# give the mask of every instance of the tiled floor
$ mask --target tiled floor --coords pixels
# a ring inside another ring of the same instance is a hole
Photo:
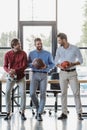
[[[68,119],[64,120],[61,120],[63,121],[57,119],[57,118],[60,114],[62,112],[59,110],[56,115],[53,111],[51,116],[49,116],[49,114],[48,110],[46,110],[46,114],[43,115],[43,120],[42,122],[38,122],[35,118],[35,116],[33,116],[31,111],[30,109],[26,109],[25,113],[27,118],[27,120],[26,121],[22,121],[20,116],[19,111],[18,109],[15,109],[14,114],[13,112],[11,120],[7,121],[6,121],[3,119],[5,118],[0,116],[0,130],[87,130],[87,116],[86,118],[85,116],[83,121],[79,121],[77,118],[76,112],[74,106],[73,108],[69,107],[71,108],[68,108],[70,112],[68,115]],[[83,109],[86,110],[86,109],[87,108]]]

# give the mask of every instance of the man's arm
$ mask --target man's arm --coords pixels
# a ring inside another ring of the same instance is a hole
[[[48,72],[53,69],[54,69],[55,66],[52,55],[53,54],[49,53],[48,60],[48,64],[46,66],[45,70]]]

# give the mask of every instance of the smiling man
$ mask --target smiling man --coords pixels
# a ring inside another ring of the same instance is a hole
[[[36,38],[34,41],[36,49],[30,52],[28,58],[28,64],[31,69],[32,67],[32,73],[33,71],[32,77],[30,83],[30,95],[36,107],[37,115],[36,113],[36,118],[38,121],[42,121],[42,117],[41,115],[43,112],[45,104],[46,99],[46,95],[47,81],[47,75],[50,70],[50,69],[54,68],[55,64],[53,62],[53,58],[50,52],[47,51],[43,49],[43,45],[41,40],[40,38]],[[36,95],[36,91],[39,86],[40,92],[40,103]],[[37,62],[37,64],[36,66],[34,63],[35,62]],[[41,66],[39,69],[38,65]],[[42,65],[42,66],[40,65],[41,63]],[[37,58],[37,61],[36,60]]]
[[[77,114],[79,116],[77,116],[79,120],[83,120],[82,115],[81,117],[82,111],[82,109],[80,97],[80,90],[78,81],[77,77],[76,66],[81,64],[83,63],[83,59],[80,51],[78,47],[69,43],[67,37],[67,35],[63,33],[59,33],[57,37],[58,43],[59,45],[60,43],[60,47],[57,49],[56,54],[55,60],[56,64],[56,66],[60,68],[60,72],[59,77],[60,80],[61,94],[62,111],[62,113],[60,117],[57,118],[60,119],[66,119],[67,117],[67,94],[68,84],[70,84],[71,89],[72,89],[75,101],[76,108]],[[67,67],[62,66],[62,64],[64,61],[68,61],[68,66],[65,66]]]
[[[5,54],[4,59],[4,69],[8,74],[6,85],[6,106],[7,114],[5,118],[3,119],[8,120],[11,118],[11,99],[10,94],[11,96],[11,91],[13,87],[16,84],[14,83],[18,84],[21,97],[21,105],[20,110],[21,118],[22,120],[26,120],[26,118],[24,113],[26,102],[26,92],[25,77],[24,70],[26,69],[27,65],[27,56],[25,52],[21,49],[21,44],[19,40],[15,38],[11,41],[11,47],[12,49]]]

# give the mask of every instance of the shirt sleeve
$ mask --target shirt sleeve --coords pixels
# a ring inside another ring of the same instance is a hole
[[[53,69],[54,69],[55,66],[52,55],[53,54],[49,53],[48,62],[47,66],[45,70],[48,72]]]
[[[79,48],[77,48],[76,53],[77,60],[80,62],[81,65],[83,62],[83,58]]]

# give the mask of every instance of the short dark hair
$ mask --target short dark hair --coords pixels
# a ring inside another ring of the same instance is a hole
[[[67,35],[64,33],[60,33],[56,36],[59,37],[62,39],[65,39],[67,42]]]
[[[36,41],[41,41],[41,38],[35,38],[34,43],[38,42]]]
[[[15,48],[13,47],[15,46],[19,43],[19,39],[15,38],[13,40],[12,38],[11,44],[11,48]]]

